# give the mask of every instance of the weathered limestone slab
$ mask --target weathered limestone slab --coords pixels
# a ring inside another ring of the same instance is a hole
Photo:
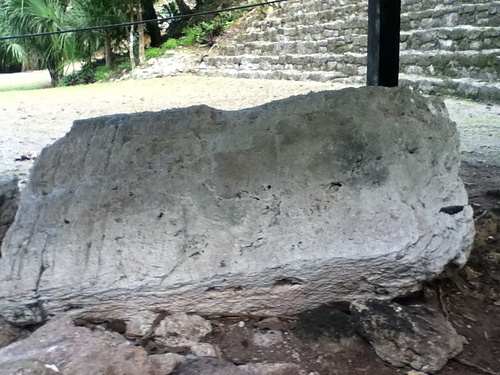
[[[394,297],[417,289],[419,282],[439,274],[448,263],[464,265],[473,239],[472,213],[462,181],[458,178],[459,142],[455,126],[449,119],[443,102],[427,100],[404,89],[363,88],[298,96],[242,111],[226,112],[203,106],[162,112],[112,116],[75,122],[72,131],[38,156],[28,186],[23,190],[17,218],[5,237],[0,262],[0,314],[18,324],[37,322],[67,310],[72,314],[126,319],[141,310],[160,311],[187,311],[201,314],[234,313],[287,314],[303,311],[327,301]]]

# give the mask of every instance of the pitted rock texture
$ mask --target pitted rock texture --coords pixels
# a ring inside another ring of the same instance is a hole
[[[42,151],[34,165],[28,186],[23,190],[17,218],[4,239],[0,264],[0,314],[16,324],[29,324],[66,311],[75,316],[128,319],[140,310],[196,312],[203,315],[223,313],[253,313],[275,315],[297,313],[331,300],[345,301],[373,297],[391,298],[417,289],[421,281],[438,275],[448,263],[463,265],[470,251],[473,235],[472,213],[462,181],[458,178],[459,142],[455,125],[450,121],[442,101],[428,100],[406,90],[374,87],[308,94],[240,111],[222,111],[203,106],[161,112],[111,116],[77,122],[66,136]]]

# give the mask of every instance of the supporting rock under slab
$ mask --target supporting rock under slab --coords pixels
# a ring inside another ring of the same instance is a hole
[[[0,348],[4,347],[17,340],[28,336],[29,332],[18,328],[7,322],[2,318],[0,316]]]
[[[459,142],[455,125],[449,119],[442,101],[425,99],[407,90],[370,87],[297,96],[242,111],[222,111],[204,106],[153,113],[111,116],[77,122],[65,137],[43,151],[35,163],[28,186],[23,190],[18,214],[4,241],[0,263],[0,314],[19,324],[38,322],[65,311],[77,316],[127,319],[139,311],[187,311],[201,314],[252,313],[275,315],[297,313],[331,300],[344,301],[375,297],[388,298],[415,291],[421,281],[437,275],[450,263],[463,266],[469,253],[473,237],[472,213],[462,181],[458,178]]]
[[[71,319],[65,318],[55,319],[37,330],[28,338],[17,341],[6,347],[0,349],[0,374],[40,374],[44,375],[57,374],[85,375],[92,374],[170,374],[181,360],[172,361],[171,355],[167,354],[160,356],[148,356],[146,351],[141,347],[133,346],[117,333],[97,330],[92,331],[83,327],[75,327]]]
[[[1,245],[5,234],[12,223],[13,223],[18,206],[20,194],[18,184],[18,180],[15,178],[8,178],[0,176],[0,247]],[[0,256],[1,258],[1,251]]]
[[[454,357],[461,352],[463,348],[464,338],[459,335],[443,315],[423,305],[402,306],[396,303],[377,300],[358,301],[351,304],[351,311],[358,333],[371,343],[379,357],[397,367],[408,365],[419,371],[434,373],[442,369],[449,359]]]
[[[296,364],[282,363],[248,364],[238,366],[225,361],[213,358],[202,358],[190,356],[181,364],[177,368],[173,375],[197,375],[201,374],[208,375],[288,375],[292,374],[297,375],[307,375],[308,372]]]

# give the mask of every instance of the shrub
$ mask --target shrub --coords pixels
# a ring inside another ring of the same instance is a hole
[[[124,71],[127,72],[131,70],[130,62],[128,59],[120,63],[114,67],[108,67],[104,65],[104,61],[101,60],[92,62],[85,63],[79,71],[73,72],[62,77],[60,81],[60,86],[68,86],[88,84],[111,78],[119,77]]]
[[[145,51],[146,60],[147,59],[156,58],[162,55],[165,52],[160,48],[150,48]]]
[[[79,71],[75,71],[62,77],[60,81],[60,86],[69,86],[87,84],[97,82],[95,77],[98,64],[97,62],[92,62],[90,63],[85,63]]]
[[[124,61],[117,65],[117,69],[119,70],[128,72],[132,70],[130,60],[126,59],[128,60]]]
[[[94,82],[99,81],[104,79],[111,73],[113,69],[109,67],[105,66],[98,66],[95,68],[94,75]]]
[[[191,46],[200,42],[205,35],[203,29],[199,26],[196,26],[188,28],[185,31],[185,36],[179,40],[179,44],[186,46]]]
[[[175,39],[168,39],[162,46],[165,50],[169,50],[174,49],[178,47],[177,40]]]

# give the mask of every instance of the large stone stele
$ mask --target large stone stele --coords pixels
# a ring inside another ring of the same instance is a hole
[[[202,314],[232,313],[291,314],[316,306],[326,301],[392,297],[414,291],[421,281],[437,275],[450,263],[464,265],[474,236],[472,214],[459,173],[459,141],[455,125],[450,121],[442,101],[428,100],[403,89],[364,88],[310,94],[273,102],[260,107],[229,112],[203,106],[153,113],[111,116],[75,122],[71,132],[41,153],[33,168],[28,186],[23,190],[17,215],[4,240],[0,262],[0,314],[19,325],[37,322],[66,310],[75,315],[125,318],[142,310],[190,311]]]

